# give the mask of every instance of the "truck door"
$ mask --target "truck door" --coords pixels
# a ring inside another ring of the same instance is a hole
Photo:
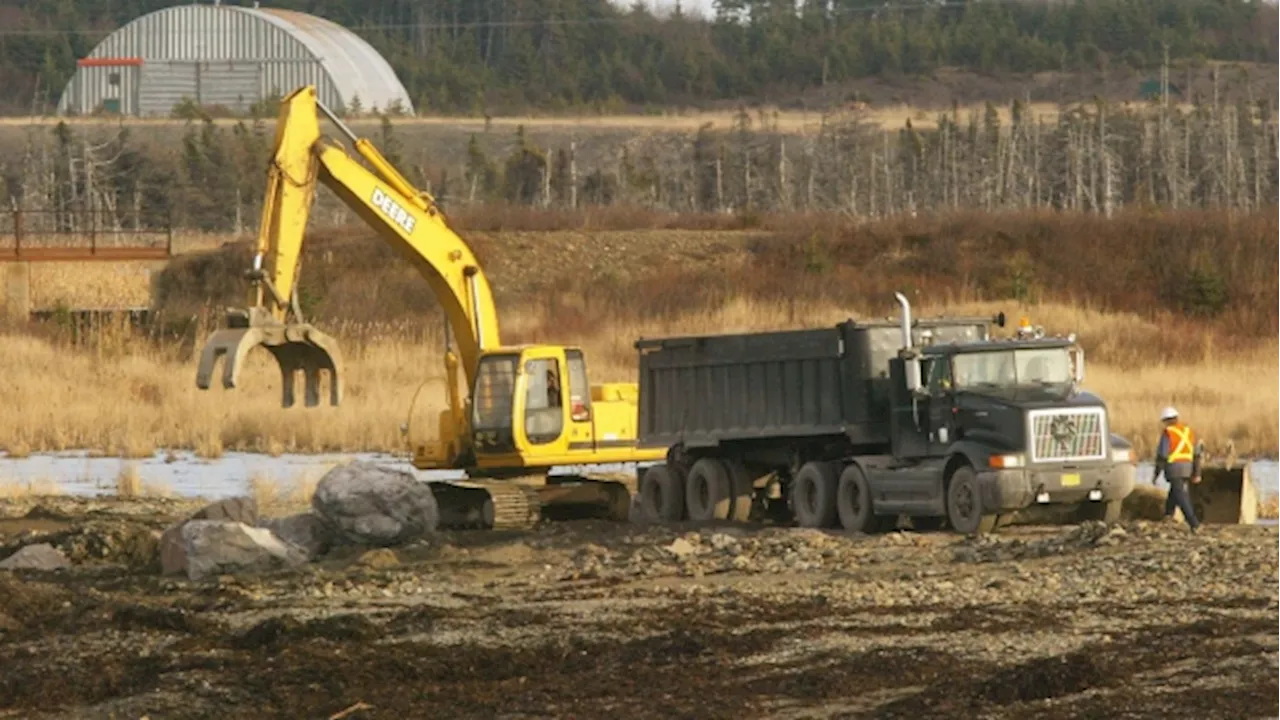
[[[931,404],[928,398],[913,395],[906,387],[903,361],[897,357],[890,361],[891,397],[891,411],[890,421],[892,454],[900,459],[909,460],[928,456],[929,451],[928,442],[929,408]]]
[[[944,454],[947,448],[954,440],[952,388],[950,357],[941,356],[931,360],[927,380],[929,394],[927,420],[928,424],[926,436],[929,455],[938,456]]]
[[[596,448],[590,386],[588,380],[585,360],[581,351],[576,349],[566,349],[565,354],[569,378],[568,389],[568,401],[570,426],[568,444],[570,452],[593,453]]]
[[[519,418],[524,442],[519,449],[531,456],[560,455],[568,449],[568,409],[565,402],[568,395],[563,351],[556,348],[536,348],[524,352],[521,376],[517,385],[516,413]]]

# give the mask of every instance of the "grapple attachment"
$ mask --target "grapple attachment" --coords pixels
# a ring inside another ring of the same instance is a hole
[[[306,323],[253,325],[217,330],[208,340],[201,354],[198,367],[197,387],[208,390],[218,360],[225,355],[222,382],[224,388],[235,389],[244,357],[256,346],[262,345],[274,356],[282,372],[282,407],[292,407],[296,402],[295,383],[298,371],[303,371],[305,378],[305,403],[308,408],[320,404],[320,370],[329,372],[330,405],[340,405],[342,390],[342,363],[336,340]]]

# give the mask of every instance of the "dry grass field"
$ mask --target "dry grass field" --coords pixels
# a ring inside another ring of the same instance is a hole
[[[634,342],[639,336],[825,326],[850,317],[883,317],[896,312],[891,293],[900,288],[911,296],[918,312],[1026,316],[1052,333],[1077,332],[1088,355],[1086,386],[1109,400],[1117,430],[1148,455],[1158,432],[1158,409],[1176,404],[1217,454],[1232,444],[1241,455],[1275,455],[1280,398],[1277,376],[1275,213],[1150,215],[1130,212],[1111,220],[1036,214],[962,216],[849,225],[830,218],[765,216],[743,228],[741,218],[604,213],[590,216],[517,210],[458,216],[454,223],[475,248],[496,290],[503,342],[580,343],[594,382],[635,380]],[[167,448],[191,448],[209,458],[231,449],[266,452],[395,451],[403,446],[399,430],[421,385],[414,428],[443,400],[440,312],[421,279],[364,228],[319,231],[304,252],[312,258],[299,291],[310,317],[339,339],[347,362],[346,397],[342,408],[281,409],[278,373],[264,349],[252,353],[239,391],[195,389],[195,355],[209,325],[184,326],[175,339],[160,340],[124,330],[103,330],[90,345],[73,346],[57,331],[14,326],[0,336],[0,364],[9,369],[0,380],[0,447],[12,454],[86,448],[133,458]],[[178,258],[157,280],[157,308],[172,322],[241,302],[248,249],[233,237],[190,236],[190,247],[218,248]],[[1200,281],[1227,283],[1224,303],[1206,315],[1165,290],[1182,282],[1151,271],[1151,257],[1187,252]]]
[[[205,458],[233,449],[279,454],[285,452],[397,451],[403,446],[398,426],[408,418],[414,391],[428,383],[412,416],[419,429],[443,399],[442,337],[415,337],[366,327],[362,333],[337,331],[339,338],[361,337],[343,348],[347,361],[346,398],[341,408],[280,409],[278,374],[269,355],[259,348],[250,355],[239,390],[198,392],[194,383],[195,363],[177,346],[156,348],[142,339],[123,338],[108,350],[69,352],[47,339],[13,334],[0,337],[0,363],[11,369],[0,385],[7,411],[0,420],[0,437],[9,453],[89,448],[127,457],[147,456],[162,448],[193,448]],[[1273,340],[1250,351],[1184,364],[1169,362],[1139,365],[1088,362],[1086,386],[1109,400],[1116,430],[1132,440],[1145,457],[1157,437],[1159,408],[1176,404],[1207,441],[1212,452],[1224,453],[1229,440],[1241,454],[1273,453],[1278,443],[1276,418],[1280,413],[1280,387],[1275,370],[1278,348]],[[668,320],[622,322],[571,335],[555,332],[541,312],[520,309],[506,313],[504,332],[514,339],[550,338],[582,344],[587,354],[592,381],[635,381],[633,342],[638,336],[771,329],[794,326],[798,315],[814,326],[847,318],[850,308],[826,305],[789,308],[739,298],[715,310]],[[1047,303],[1025,311],[1050,332],[1076,332],[1120,342],[1136,318]],[[923,313],[959,312],[964,314],[1024,311],[1007,303],[920,306]]]

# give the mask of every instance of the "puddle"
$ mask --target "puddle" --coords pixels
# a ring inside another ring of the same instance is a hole
[[[50,454],[33,454],[25,458],[15,459],[0,456],[0,484],[23,484],[35,482],[53,482],[66,495],[95,495],[115,492],[117,475],[127,466],[133,466],[143,482],[159,487],[180,496],[196,496],[214,499],[242,494],[247,491],[249,481],[256,476],[269,478],[284,487],[308,479],[315,480],[336,465],[355,460],[370,460],[386,466],[410,472],[423,481],[462,478],[461,471],[419,471],[412,467],[407,456],[375,453],[307,454],[283,454],[275,457],[265,454],[228,452],[218,459],[205,460],[189,452],[159,452],[150,458],[124,459],[113,457],[93,457],[87,452],[68,451]],[[628,466],[589,466],[607,472],[626,472]],[[552,474],[561,474],[567,470],[555,467]]]
[[[459,478],[463,474],[455,471],[419,471],[413,468],[406,456],[372,453],[273,456],[253,453],[227,453],[218,459],[206,460],[189,453],[157,453],[154,457],[131,460],[109,457],[92,457],[86,452],[66,452],[54,454],[41,454],[19,459],[0,458],[0,483],[54,482],[65,494],[90,495],[114,492],[117,476],[126,465],[134,465],[143,482],[159,486],[178,495],[218,498],[245,493],[251,478],[263,475],[284,486],[306,479],[317,479],[333,466],[353,460],[369,460],[410,472],[425,481]],[[1250,463],[1251,478],[1261,499],[1278,493],[1278,466],[1276,460],[1257,460]],[[1152,468],[1151,463],[1138,463],[1138,484],[1149,484]],[[635,466],[590,466],[605,472],[626,472]],[[1167,483],[1162,479],[1157,486],[1167,488]],[[565,472],[563,468],[555,468],[553,474]]]

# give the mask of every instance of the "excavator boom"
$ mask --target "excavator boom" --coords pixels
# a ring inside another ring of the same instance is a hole
[[[228,309],[227,327],[212,334],[201,355],[196,384],[203,390],[210,386],[218,359],[225,358],[222,385],[234,389],[246,354],[259,344],[271,352],[279,364],[283,375],[283,406],[295,404],[294,378],[301,369],[306,378],[306,404],[311,407],[320,403],[320,372],[330,374],[330,405],[341,403],[342,358],[335,340],[306,322],[297,303],[297,286],[304,235],[318,182],[322,183],[405,257],[425,279],[444,308],[460,362],[447,358],[448,368],[460,365],[471,385],[483,349],[501,344],[491,286],[468,246],[447,225],[432,196],[415,188],[367,141],[359,138],[317,99],[314,87],[306,86],[289,95],[281,103],[268,175],[267,190],[252,268],[246,273],[252,282],[247,309]],[[367,169],[340,145],[328,142],[320,133],[318,110],[334,122],[373,169]],[[461,407],[453,407],[455,420],[462,421]]]
[[[463,469],[467,480],[432,483],[444,526],[523,527],[536,520],[547,506],[583,508],[625,520],[632,495],[623,481],[547,475],[551,467],[659,460],[666,450],[637,448],[634,440],[637,414],[635,398],[618,385],[589,386],[581,349],[544,345],[502,347],[492,289],[469,246],[450,229],[432,196],[415,188],[368,141],[358,137],[317,100],[315,88],[308,85],[282,100],[268,173],[267,192],[252,265],[247,275],[252,284],[245,308],[227,310],[227,326],[210,336],[198,362],[197,385],[209,389],[217,362],[225,357],[221,384],[233,389],[247,353],[261,345],[276,358],[283,376],[283,406],[294,405],[296,374],[305,375],[307,406],[320,405],[322,374],[330,375],[329,403],[337,406],[342,400],[342,358],[336,341],[307,322],[297,301],[304,235],[318,184],[323,184],[411,264],[425,280],[446,314],[445,384],[449,408],[440,410],[435,439],[411,439],[407,425],[403,429],[418,469]],[[319,114],[324,113],[356,151],[321,136]],[[467,396],[459,397],[457,370],[465,373]]]

